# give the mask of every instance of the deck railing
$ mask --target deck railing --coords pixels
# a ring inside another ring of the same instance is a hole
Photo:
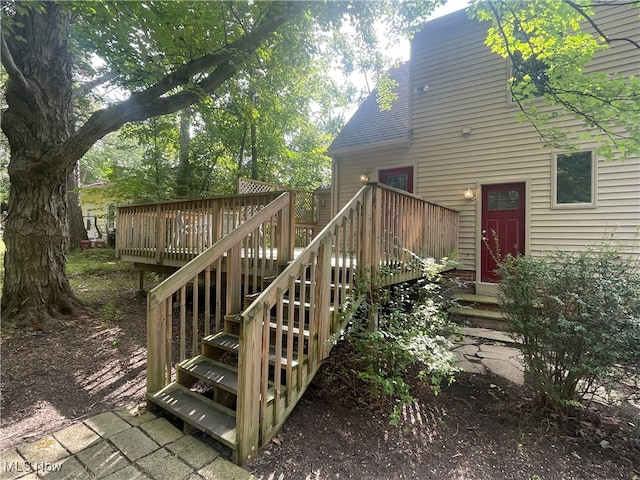
[[[116,251],[119,258],[151,264],[175,266],[182,266],[237,227],[280,195],[283,192],[264,192],[266,193],[213,197],[211,198],[117,207],[117,223]]]
[[[149,293],[147,321],[148,339],[148,393],[157,392],[172,381],[173,362],[197,355],[202,337],[223,329],[225,317],[239,326],[238,383],[236,406],[237,458],[241,464],[255,457],[258,447],[269,441],[282,425],[313,378],[323,359],[328,356],[334,341],[349,319],[362,294],[373,288],[419,277],[422,272],[415,266],[414,255],[438,257],[451,254],[457,247],[457,212],[389,187],[373,183],[365,185],[341,211],[293,258],[295,239],[295,206],[291,200],[293,193],[285,193],[250,217]],[[285,264],[285,269],[266,286],[263,278]],[[241,304],[247,293],[256,293],[256,298],[244,311]]]
[[[457,212],[431,203],[402,191],[376,184],[370,184],[363,187],[353,198],[287,267],[255,300],[242,314],[237,412],[238,457],[242,463],[252,458],[260,445],[270,440],[280,428],[314,376],[322,360],[328,356],[334,338],[345,326],[362,290],[419,277],[422,273],[415,266],[414,255],[450,255],[457,247]],[[270,363],[276,365],[272,381],[268,375]],[[270,339],[275,339],[275,348],[270,347]],[[295,298],[298,308],[292,308]],[[268,396],[270,387],[275,390]]]
[[[157,392],[172,381],[173,361],[178,357],[179,361],[198,355],[200,343],[204,336],[221,331],[224,326],[224,315],[237,315],[241,312],[242,300],[245,295],[262,289],[264,277],[276,274],[278,265],[291,259],[293,252],[290,230],[292,209],[290,205],[290,193],[282,193],[279,197],[207,249],[201,254],[149,292],[147,314],[148,353],[147,362],[147,392]],[[175,312],[180,320],[174,331],[173,319]],[[200,298],[200,284],[203,288],[204,302]],[[192,319],[187,321],[188,309]]]
[[[415,257],[439,259],[453,253],[458,247],[458,212],[454,210],[426,201],[419,197],[391,187],[379,185],[371,193],[372,209],[377,212],[374,217],[371,235],[376,240],[377,250],[376,258],[372,258],[372,262],[377,268],[380,279],[378,285],[387,285],[415,278]]]

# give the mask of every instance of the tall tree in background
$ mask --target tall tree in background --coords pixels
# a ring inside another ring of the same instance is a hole
[[[294,45],[312,56],[325,32],[340,34],[340,25],[350,18],[369,47],[374,43],[374,20],[389,11],[389,4],[374,2],[250,2],[34,2],[4,1],[2,7],[1,60],[8,76],[6,87],[7,108],[2,119],[2,129],[12,150],[8,170],[11,181],[9,207],[4,238],[6,244],[4,285],[2,295],[2,317],[36,328],[48,328],[59,316],[73,313],[82,306],[71,291],[65,268],[65,249],[69,236],[67,213],[67,178],[79,160],[99,139],[128,123],[179,111],[215,92],[228,80],[234,77],[250,59]],[[108,79],[131,92],[128,98],[96,111],[81,125],[74,125],[73,106],[77,96]],[[104,60],[108,68],[104,75],[77,88],[74,82],[74,57],[72,53],[72,47],[92,52]],[[420,7],[426,12],[434,5],[429,2]]]
[[[2,318],[44,329],[57,317],[74,312],[80,305],[70,289],[65,270],[65,249],[69,236],[67,197],[67,178],[82,156],[101,138],[129,123],[178,112],[198,102],[208,101],[222,112],[230,99],[221,93],[229,83],[240,89],[253,87],[257,77],[248,82],[249,72],[258,72],[266,79],[295,77],[297,56],[334,58],[347,72],[363,64],[375,64],[376,20],[390,31],[414,32],[440,0],[425,2],[209,2],[205,1],[113,2],[27,2],[4,0],[1,5],[2,13],[1,59],[8,78],[5,89],[6,105],[1,124],[11,152],[8,172],[11,180],[8,217],[5,226],[5,274],[2,302]],[[493,21],[487,41],[497,53],[523,64],[519,85],[514,84],[514,95],[526,101],[542,81],[545,101],[575,115],[601,131],[600,152],[626,156],[640,152],[639,78],[600,74],[582,75],[594,53],[621,41],[637,47],[638,40],[610,38],[598,28],[590,1],[578,4],[570,0],[490,1],[477,9],[479,18]],[[130,93],[129,97],[95,111],[83,123],[76,123],[73,110],[75,103],[106,80]],[[92,56],[103,61],[106,68],[78,87],[79,65]],[[256,124],[255,144],[264,151],[266,163],[278,161],[271,153],[276,151]],[[521,108],[531,114],[530,118],[537,126],[549,120],[544,111],[522,101]],[[235,160],[243,166],[248,140],[239,140]],[[301,126],[296,133],[298,142],[307,142],[311,134]],[[263,70],[273,57],[281,54],[282,63]],[[536,75],[535,65],[543,62],[549,75]],[[273,123],[263,127],[283,130],[273,115]],[[586,34],[580,29],[589,24],[596,34]],[[302,164],[292,147],[287,155]],[[284,92],[293,96],[300,93],[293,88]],[[251,117],[242,117],[250,130]],[[268,94],[256,98],[257,107]],[[263,175],[276,170],[265,166]],[[159,149],[155,160],[160,167]],[[346,21],[352,28],[341,28]]]

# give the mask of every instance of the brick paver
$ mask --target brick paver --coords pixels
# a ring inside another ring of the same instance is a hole
[[[221,457],[219,452],[209,445],[190,435],[185,435],[166,419],[145,411],[138,406],[125,406],[113,412],[105,412],[61,430],[36,442],[27,443],[0,453],[0,480],[161,480],[246,480],[255,479],[248,472]]]

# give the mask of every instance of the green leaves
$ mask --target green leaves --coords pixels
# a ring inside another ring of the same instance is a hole
[[[606,11],[595,10],[590,2],[577,4],[566,0],[534,0],[526,2],[507,0],[476,3],[472,11],[477,19],[491,21],[486,43],[497,54],[510,59],[514,70],[509,81],[512,96],[524,114],[523,119],[532,123],[550,146],[561,148],[575,148],[578,142],[587,139],[597,143],[600,155],[607,159],[617,158],[623,159],[640,155],[640,86],[637,74],[625,75],[605,67],[594,69],[590,67],[595,58],[606,53],[629,56],[630,43],[624,38],[609,39],[605,30],[614,28],[616,23],[603,21]],[[566,116],[574,116],[585,125],[584,133],[575,134],[575,128],[559,128],[553,123]],[[630,10],[628,14],[638,16],[638,8]],[[539,97],[544,97],[544,103],[534,100]],[[636,55],[640,54],[639,46]]]
[[[600,386],[609,390],[622,380],[640,380],[638,357],[640,350],[640,278],[637,262],[626,256],[624,246],[607,241],[602,248],[575,253],[553,252],[541,257],[507,257],[497,270],[502,279],[498,286],[500,300],[507,314],[507,318],[520,342],[528,375],[542,403],[561,410],[588,395],[593,395]]]

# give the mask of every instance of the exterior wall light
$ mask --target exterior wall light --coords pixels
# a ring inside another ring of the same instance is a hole
[[[474,200],[475,196],[475,194],[473,190],[469,187],[467,187],[467,189],[463,192],[463,196],[465,200],[465,201],[470,202]]]
[[[369,174],[367,173],[362,173],[360,176],[360,180],[362,184],[369,182]]]

